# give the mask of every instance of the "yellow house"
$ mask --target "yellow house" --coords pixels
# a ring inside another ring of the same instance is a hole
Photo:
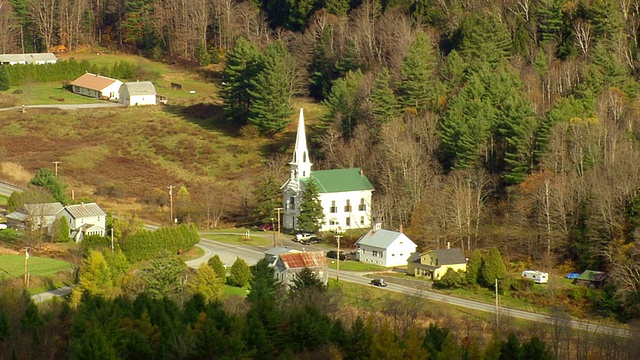
[[[466,272],[466,260],[460,248],[455,248],[453,249],[439,249],[421,253],[415,252],[408,258],[407,274],[413,275],[417,277],[427,277],[433,280],[439,280],[446,272],[450,268],[456,271],[461,270]]]

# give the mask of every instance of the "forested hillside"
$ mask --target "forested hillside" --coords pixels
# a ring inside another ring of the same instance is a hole
[[[89,43],[163,60],[204,64],[218,60],[226,62],[222,92],[228,117],[235,125],[270,135],[283,131],[293,112],[290,103],[294,96],[309,96],[322,102],[327,111],[312,130],[315,168],[361,166],[376,186],[374,215],[389,227],[405,224],[409,235],[427,247],[442,246],[447,241],[466,250],[497,245],[508,257],[515,253],[551,264],[566,263],[568,268],[607,270],[623,300],[632,305],[640,289],[637,236],[640,202],[636,192],[640,186],[638,136],[638,87],[640,3],[634,0],[575,1],[555,0],[454,1],[442,0],[397,1],[291,0],[243,2],[235,1],[164,1],[2,0],[0,10],[0,44],[2,52],[43,51],[60,44],[71,50]]]

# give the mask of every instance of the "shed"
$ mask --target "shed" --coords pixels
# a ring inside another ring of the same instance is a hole
[[[328,281],[328,262],[323,251],[312,252],[284,253],[279,255],[274,267],[275,271],[274,275],[279,281],[288,286],[292,285],[296,275],[305,268],[308,268],[314,272],[319,280],[326,285]]]
[[[605,272],[590,270],[585,270],[580,276],[574,279],[573,283],[577,285],[583,285],[588,287],[599,288],[603,286],[607,276]]]
[[[25,54],[0,54],[0,64],[16,65],[19,64],[35,64],[39,65],[44,64],[55,64],[58,60],[54,53],[27,53]]]
[[[119,89],[119,102],[130,106],[151,105],[156,105],[156,97],[157,95],[155,87],[151,81],[140,81],[138,82],[126,82],[121,85]]]

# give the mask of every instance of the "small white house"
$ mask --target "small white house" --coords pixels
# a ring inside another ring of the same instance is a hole
[[[548,283],[548,273],[539,271],[529,270],[527,270],[522,272],[521,277],[524,278],[533,280],[536,283],[541,284]]]
[[[86,73],[69,84],[73,92],[82,95],[97,98],[106,98],[112,100],[117,100],[119,97],[119,92],[122,82],[119,80],[106,77],[96,74]]]
[[[16,65],[19,64],[35,64],[39,65],[46,64],[55,64],[58,60],[54,53],[28,53],[26,54],[0,54],[0,64]]]
[[[83,204],[67,205],[59,214],[60,217],[64,217],[68,220],[69,226],[71,232],[70,236],[77,242],[81,241],[84,236],[93,235],[105,236],[106,228],[106,213],[95,203],[81,203]]]
[[[156,105],[156,95],[157,95],[155,87],[150,81],[142,81],[138,82],[126,82],[121,85],[119,91],[119,102],[128,106],[151,105]]]
[[[356,242],[355,245],[357,249],[356,257],[361,262],[387,267],[406,266],[407,260],[412,254],[416,252],[417,245],[403,233],[389,230],[381,229],[379,224],[375,224],[374,228]]]

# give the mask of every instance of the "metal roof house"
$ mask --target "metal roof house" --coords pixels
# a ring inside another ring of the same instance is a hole
[[[293,249],[286,248],[282,247],[274,247],[265,251],[265,259],[269,262],[270,266],[275,266],[276,263],[280,255],[290,253],[299,253],[300,251]]]
[[[63,210],[63,205],[59,202],[55,202],[52,203],[25,204],[17,210],[7,215],[7,225],[12,228],[17,229],[27,229],[34,230],[45,229],[50,232],[52,226],[56,219],[58,214]]]
[[[19,64],[55,64],[58,60],[54,53],[28,53],[26,54],[0,54],[0,64],[16,65]]]
[[[409,256],[416,251],[417,245],[403,233],[389,230],[381,229],[378,223],[376,226],[355,243],[357,249],[356,258],[361,262],[369,263],[381,266],[387,267],[406,266]]]
[[[309,181],[313,181],[317,184],[319,198],[324,214],[324,220],[320,226],[320,231],[329,231],[340,232],[351,229],[366,229],[371,227],[371,201],[374,188],[362,170],[358,168],[311,171],[312,164],[309,157],[306,140],[303,109],[300,109],[300,113],[293,158],[289,164],[291,169],[290,177],[281,188],[283,192],[283,228],[297,230],[297,220],[300,214],[300,207],[302,200],[302,194]]]
[[[106,228],[106,213],[95,203],[80,203],[82,204],[68,205],[59,213],[58,217],[64,217],[67,219],[71,233],[70,236],[77,242],[81,241],[84,236],[89,235],[94,235],[105,236]]]
[[[155,87],[151,81],[141,81],[139,82],[126,82],[121,85],[119,89],[119,102],[129,106],[152,105],[156,105],[156,95],[157,95]]]
[[[86,73],[69,84],[73,92],[82,95],[97,98],[103,98],[115,100],[119,98],[119,92],[122,82],[119,80],[106,77],[96,74]]]
[[[417,277],[427,277],[433,280],[440,279],[446,272],[450,268],[456,271],[466,271],[466,266],[467,262],[461,249],[459,248],[452,248],[450,249],[439,249],[421,253],[413,253],[407,260],[407,274],[413,275]]]
[[[326,285],[328,281],[328,262],[324,252],[322,251],[316,251],[314,252],[283,253],[279,255],[274,266],[275,272],[274,276],[282,283],[288,286],[292,285],[296,275],[305,268],[308,268],[314,272],[317,278],[321,280],[324,285]]]

